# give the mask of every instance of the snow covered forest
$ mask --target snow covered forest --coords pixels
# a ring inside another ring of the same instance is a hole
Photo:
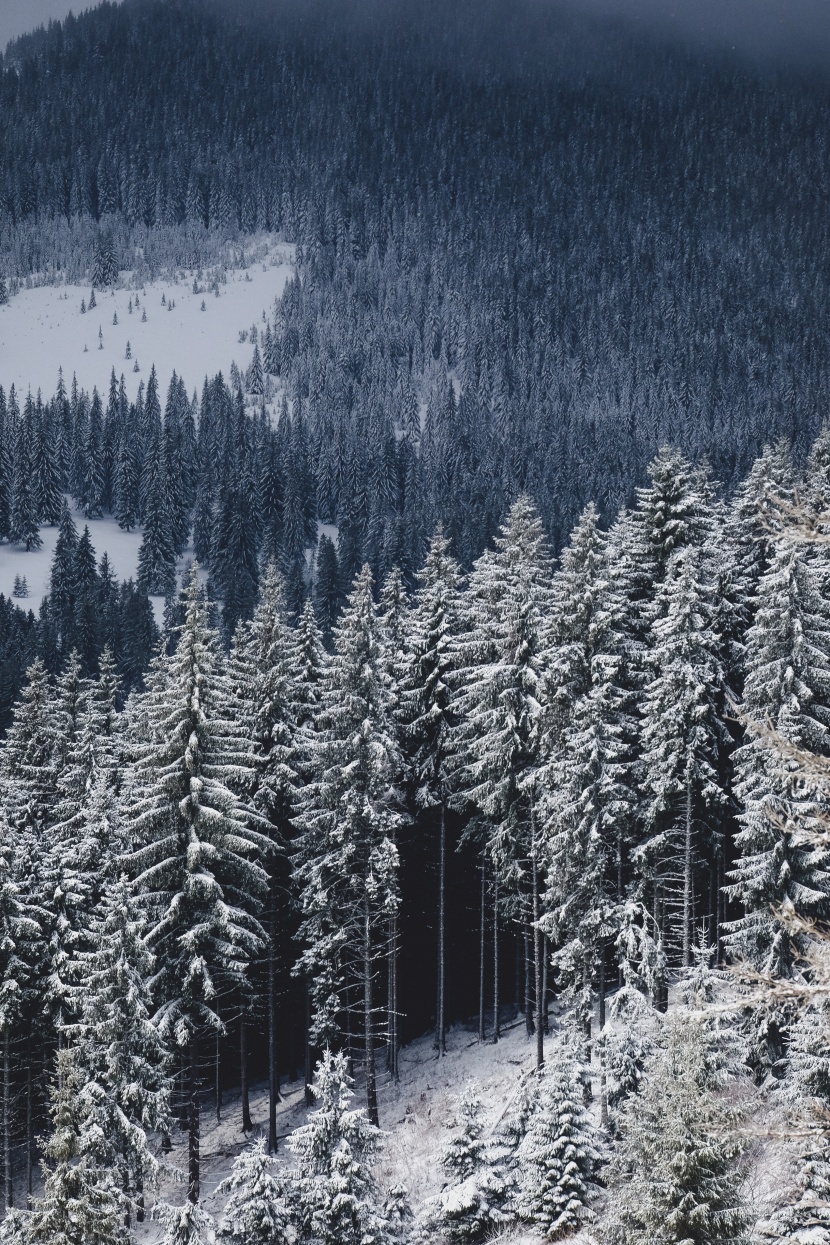
[[[71,316],[109,320],[144,323],[154,281],[187,282],[196,318],[266,236],[284,244],[281,293],[239,337],[248,364],[194,377],[186,332],[172,377],[127,350],[123,373],[89,392],[52,353],[35,393],[0,383],[0,542],[21,560],[13,594],[0,607],[0,1245],[295,1245],[393,1245],[568,1237],[620,1245],[781,1241],[830,1245],[830,839],[830,383],[827,149],[830,97],[823,79],[700,55],[555,6],[393,5],[394,19],[343,6],[124,0],[18,39],[0,60],[0,302],[11,315],[30,290],[85,290]],[[424,1133],[432,1175],[414,1186],[390,1156],[431,1102],[444,1137]],[[118,578],[89,526],[103,520],[140,540],[135,577]],[[26,560],[55,532],[48,591],[27,601]],[[205,1142],[214,1120],[225,1166],[207,1182]],[[464,1066],[451,1111],[432,1082]],[[507,1049],[522,1075],[497,1080],[493,1053]],[[408,1049],[429,1065],[418,1081],[401,1068]]]

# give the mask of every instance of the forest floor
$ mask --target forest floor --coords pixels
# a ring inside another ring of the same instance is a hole
[[[446,1055],[439,1058],[433,1047],[433,1034],[426,1035],[400,1050],[399,1082],[395,1084],[386,1073],[380,1078],[380,1124],[386,1136],[383,1153],[375,1172],[383,1190],[404,1184],[415,1214],[441,1189],[444,1177],[436,1159],[455,1117],[454,1097],[473,1084],[484,1105],[488,1135],[494,1131],[508,1110],[524,1076],[534,1066],[535,1040],[527,1037],[522,1018],[505,1029],[500,1043],[479,1043],[475,1030],[457,1025],[448,1034]],[[267,1084],[253,1086],[250,1101],[254,1132],[246,1137],[241,1130],[241,1106],[238,1092],[224,1096],[220,1122],[216,1121],[215,1100],[204,1105],[201,1133],[202,1189],[205,1208],[218,1220],[224,1200],[215,1189],[230,1172],[234,1159],[251,1139],[267,1132],[268,1102]],[[292,1159],[284,1144],[286,1136],[306,1118],[303,1080],[281,1085],[283,1099],[278,1108],[279,1157],[290,1166]],[[171,1164],[183,1172],[187,1166],[187,1134],[174,1130]],[[168,1178],[160,1191],[161,1198],[177,1204],[183,1200],[184,1185]],[[138,1239],[148,1244],[159,1241],[163,1233],[159,1225],[150,1221],[138,1230]],[[535,1235],[511,1230],[503,1239],[514,1245],[531,1245],[540,1239]],[[554,1056],[558,1033],[554,1019],[547,1054]],[[362,1106],[361,1083],[357,1082],[354,1105]],[[592,1241],[587,1234],[571,1239],[579,1245]]]

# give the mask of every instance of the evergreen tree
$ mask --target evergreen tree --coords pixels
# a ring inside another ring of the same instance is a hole
[[[318,1105],[306,1122],[292,1133],[288,1144],[296,1159],[293,1193],[298,1239],[320,1245],[359,1245],[368,1240],[382,1244],[389,1239],[389,1228],[383,1214],[381,1195],[372,1177],[371,1164],[381,1147],[381,1133],[368,1119],[365,1110],[349,1108],[353,1096],[344,1053],[333,1055],[327,1049],[317,1068],[311,1090]]]
[[[296,868],[303,913],[300,935],[305,945],[297,968],[307,975],[313,1002],[313,1039],[322,1045],[338,1037],[338,1022],[356,995],[360,998],[369,1119],[376,1124],[378,1116],[375,1071],[375,1007],[373,992],[377,961],[383,950],[382,930],[398,905],[398,854],[393,835],[398,822],[400,757],[391,724],[389,698],[383,670],[383,655],[369,569],[363,568],[335,633],[335,655],[324,671],[319,733],[305,741],[314,770],[312,782],[300,793],[297,823],[300,833]]]
[[[266,890],[267,877],[256,857],[269,848],[269,840],[258,832],[254,811],[232,789],[243,780],[248,748],[242,728],[223,720],[218,641],[209,624],[195,566],[185,592],[185,616],[173,654],[162,653],[153,663],[146,692],[134,704],[128,726],[133,763],[124,812],[126,832],[135,845],[127,860],[148,915],[147,942],[158,958],[153,985],[160,1031],[185,1055],[188,1079],[189,1123],[189,1201],[198,1202],[200,1173],[199,1138],[200,1096],[199,1047],[207,1032],[223,1027],[218,1010],[229,993],[244,991],[247,964],[260,951],[265,937],[256,913]]]
[[[442,1169],[448,1180],[440,1195],[427,1206],[418,1234],[422,1239],[431,1240],[438,1236],[450,1241],[475,1242],[486,1239],[510,1220],[510,1214],[506,1207],[508,1188],[502,1172],[493,1164],[489,1148],[483,1140],[482,1102],[471,1089],[457,1099],[457,1116],[453,1136],[441,1151],[440,1160]]]
[[[235,1161],[230,1175],[218,1187],[217,1192],[228,1195],[219,1229],[220,1238],[231,1245],[288,1245],[290,1214],[285,1192],[277,1177],[273,1174],[274,1160],[269,1157],[264,1138],[260,1138],[253,1146],[243,1151]]]
[[[638,1245],[645,1240],[666,1245],[685,1243],[747,1242],[749,1214],[743,1195],[745,1172],[741,1159],[744,1143],[737,1131],[737,1111],[715,1092],[724,1084],[724,1063],[714,1055],[707,1026],[689,1014],[681,1015],[668,1024],[665,1040],[648,1064],[644,1089],[627,1103],[620,1116],[623,1139],[612,1166],[612,1206],[604,1233],[613,1245]]]
[[[590,1206],[592,1183],[600,1158],[582,1103],[583,1096],[580,1070],[566,1050],[563,1058],[552,1060],[539,1081],[537,1102],[529,1120],[527,1131],[516,1153],[518,1184],[515,1200],[516,1211],[521,1220],[534,1225],[547,1240],[556,1240],[579,1229],[580,1225],[595,1218]]]

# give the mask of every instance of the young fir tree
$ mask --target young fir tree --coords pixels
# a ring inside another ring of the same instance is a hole
[[[407,643],[407,670],[401,686],[400,706],[405,750],[412,778],[415,805],[438,824],[438,972],[436,1018],[436,1045],[442,1054],[446,1048],[446,859],[447,845],[446,812],[452,791],[453,717],[450,681],[454,642],[458,637],[459,597],[461,582],[460,568],[449,552],[449,543],[440,527],[433,536],[419,580],[419,587],[409,617]]]
[[[543,1062],[542,937],[540,928],[541,832],[538,816],[538,792],[544,733],[543,703],[546,644],[545,625],[550,588],[550,560],[541,522],[530,500],[523,496],[513,505],[494,547],[475,563],[466,595],[454,684],[458,685],[455,771],[462,799],[475,805],[487,821],[486,846],[503,892],[532,941],[537,1065]],[[530,998],[526,999],[528,1031],[533,1031]]]
[[[666,574],[661,615],[653,625],[655,678],[648,684],[642,708],[645,777],[650,797],[648,814],[653,836],[639,849],[665,894],[680,908],[680,959],[685,967],[692,962],[695,880],[700,849],[698,827],[707,824],[714,812],[725,805],[720,751],[725,742],[725,731],[717,712],[717,692],[723,676],[718,660],[718,639],[710,626],[708,601],[698,556],[691,548],[673,555]]]
[[[731,924],[726,940],[731,951],[766,971],[789,976],[797,950],[775,912],[791,904],[801,915],[822,918],[827,914],[830,877],[826,850],[805,846],[794,832],[794,819],[813,821],[822,814],[814,795],[801,779],[798,766],[769,745],[766,733],[770,727],[788,743],[826,756],[830,750],[830,613],[824,588],[829,564],[822,548],[809,557],[795,542],[780,539],[775,547],[769,568],[760,580],[755,618],[747,634],[743,713],[747,726],[745,739],[734,755],[740,827],[736,842],[741,852],[732,871],[728,894],[743,905],[745,915]]]
[[[439,1160],[447,1181],[440,1195],[428,1205],[417,1232],[417,1238],[429,1242],[437,1237],[452,1241],[473,1242],[484,1240],[509,1221],[510,1215],[506,1208],[508,1187],[503,1174],[495,1162],[490,1147],[483,1138],[484,1128],[482,1103],[476,1092],[471,1089],[461,1094],[456,1101],[456,1116],[452,1136],[442,1149]]]
[[[157,957],[152,989],[159,1004],[157,1018],[162,1034],[183,1052],[187,1066],[189,1114],[189,1201],[199,1199],[200,1045],[206,1034],[223,1027],[218,1011],[224,997],[246,991],[246,966],[261,950],[265,936],[257,915],[267,888],[267,875],[256,858],[271,847],[267,836],[259,833],[257,813],[235,793],[249,765],[250,749],[243,726],[225,720],[218,639],[208,624],[208,610],[194,565],[185,593],[186,614],[174,653],[158,656],[148,677],[147,691],[135,701],[127,728],[133,761],[124,804],[125,829],[134,846],[127,860],[148,915],[147,943]]]
[[[533,1225],[546,1240],[556,1240],[578,1230],[581,1225],[594,1219],[590,1204],[595,1188],[593,1181],[600,1158],[584,1108],[581,1069],[566,1049],[559,1058],[550,1060],[538,1083],[538,1097],[528,1123],[527,1131],[516,1152],[517,1186],[515,1197],[515,1211],[522,1221]]]
[[[349,1108],[353,1096],[345,1053],[334,1055],[327,1049],[316,1070],[312,1091],[318,1105],[305,1122],[291,1134],[288,1144],[297,1159],[292,1183],[293,1209],[298,1239],[320,1245],[360,1245],[368,1240],[383,1245],[389,1238],[389,1226],[384,1216],[381,1193],[373,1179],[371,1165],[380,1150],[382,1135],[367,1117],[366,1110]]]
[[[98,1114],[98,1159],[114,1173],[122,1204],[122,1218],[128,1221],[132,1212],[142,1219],[145,1191],[158,1183],[158,1164],[148,1145],[147,1130],[166,1135],[169,1129],[169,1106],[168,1053],[151,1015],[150,982],[153,976],[154,960],[144,941],[146,923],[125,877],[113,882],[89,924],[88,948],[77,955],[76,966],[78,1019],[71,1029],[71,1040],[77,1044],[88,1083],[84,1091]]]
[[[165,1206],[159,1209],[157,1216],[166,1228],[160,1245],[212,1245],[214,1224],[213,1219],[200,1203],[187,1200],[182,1207]]]
[[[44,1146],[46,1165],[43,1190],[30,1211],[20,1218],[20,1245],[119,1245],[123,1245],[126,1234],[121,1212],[121,1199],[114,1173],[98,1158],[99,1128],[85,1091],[86,1083],[77,1047],[58,1051],[56,1075],[52,1085],[50,1110],[52,1130]]]
[[[304,948],[297,968],[308,976],[313,1008],[313,1039],[322,1045],[337,1039],[344,1012],[359,997],[369,1119],[375,1124],[378,1118],[375,1062],[376,1024],[374,990],[378,959],[385,953],[387,923],[398,903],[398,854],[393,840],[399,817],[401,760],[392,725],[377,612],[373,599],[371,573],[365,567],[355,584],[335,635],[335,653],[324,673],[318,734],[305,736],[301,744],[314,768],[313,778],[299,796],[297,866],[303,916],[300,934]]]
[[[610,1214],[604,1225],[606,1239],[613,1245],[640,1245],[644,1240],[659,1245],[712,1245],[722,1242],[738,1245],[748,1240],[749,1208],[742,1195],[746,1172],[740,1158],[746,1145],[738,1130],[739,1112],[717,1093],[724,1085],[724,1064],[713,1049],[709,1027],[690,1013],[680,1013],[667,1026],[665,1040],[648,1063],[643,1089],[625,1105],[620,1117],[622,1140],[612,1165]]]
[[[219,1227],[219,1238],[228,1245],[289,1245],[290,1210],[285,1189],[274,1173],[276,1163],[268,1154],[265,1138],[260,1138],[251,1147],[244,1149],[235,1161],[230,1175],[218,1187],[217,1192],[227,1197]]]
[[[55,799],[55,767],[54,762],[55,740],[52,686],[42,660],[36,659],[27,670],[27,682],[22,692],[0,759],[0,774],[8,817],[11,824],[21,829],[27,826],[41,833],[45,830]]]

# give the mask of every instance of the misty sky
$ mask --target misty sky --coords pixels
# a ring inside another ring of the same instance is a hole
[[[47,23],[51,19],[63,19],[70,11],[77,13],[89,7],[93,7],[94,0],[0,0],[0,50],[4,50],[9,40]]]
[[[830,0],[537,0],[544,4],[558,4],[596,14],[628,18],[643,30],[652,27],[682,35],[695,44],[725,48],[766,59],[807,62],[830,68]],[[53,18],[62,18],[71,10],[77,13],[94,4],[95,0],[0,0],[0,51],[9,40]]]

